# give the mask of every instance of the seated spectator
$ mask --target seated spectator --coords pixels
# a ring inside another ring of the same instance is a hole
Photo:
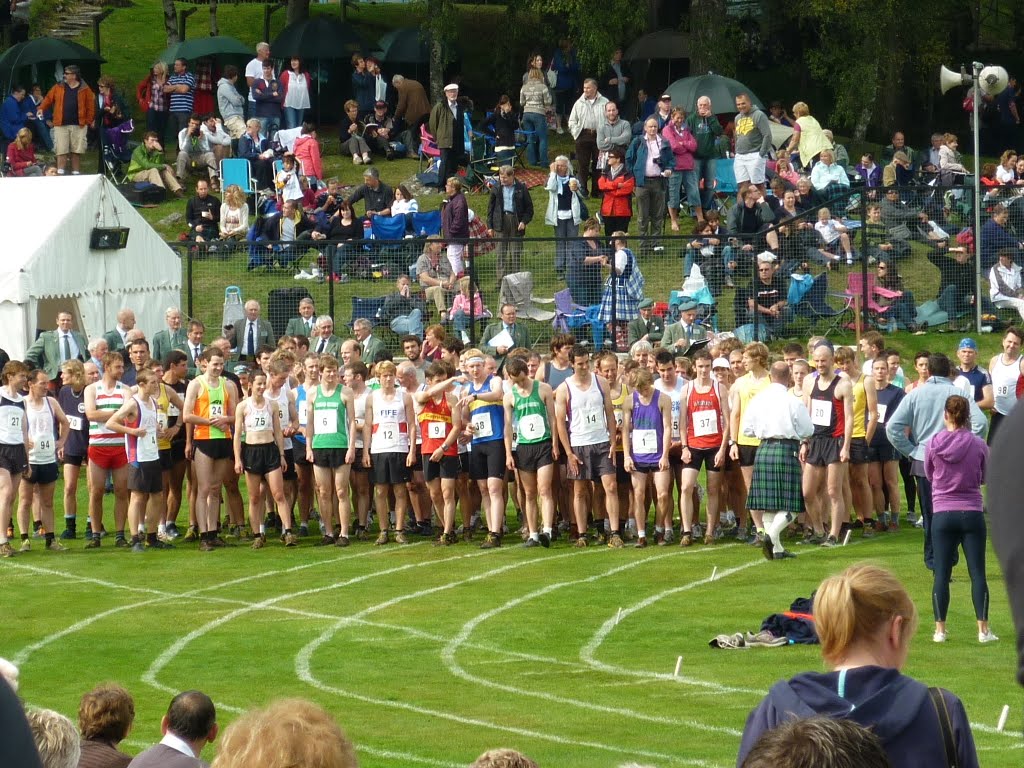
[[[633,176],[627,169],[624,162],[626,151],[616,146],[609,150],[606,159],[606,167],[597,180],[598,187],[602,192],[601,215],[604,221],[605,235],[610,236],[613,231],[627,231],[632,217],[632,198],[635,188],[635,181]]]
[[[28,117],[28,124],[32,131],[38,144],[44,147],[45,151],[53,153],[54,148],[52,131],[53,125],[53,111],[52,106],[42,112],[40,118],[38,110],[44,100],[41,86],[37,83],[33,83],[29,89],[28,98],[30,102],[31,113]]]
[[[694,238],[686,243],[684,254],[683,281],[688,277],[694,264],[698,264],[702,272],[705,270],[705,265],[712,261],[716,255],[721,252],[723,244],[721,240],[711,234],[714,227],[704,221],[694,234]]]
[[[944,230],[933,220],[929,219],[927,212],[923,211],[918,211],[917,216],[916,231],[917,239],[930,245],[937,250],[945,250],[948,244],[950,238],[948,233]]]
[[[77,768],[81,752],[78,734],[72,722],[65,716],[53,710],[48,709],[28,708],[25,713],[35,744],[43,768]]]
[[[307,121],[302,123],[300,134],[296,139],[293,148],[294,155],[307,179],[309,179],[311,184],[319,184],[323,179],[323,171],[320,147],[317,134],[317,128],[314,123]]]
[[[869,188],[874,188],[882,185],[882,169],[876,164],[872,153],[864,153],[861,158],[860,164],[856,167],[857,174],[864,180],[864,185]]]
[[[380,318],[389,323],[392,331],[399,335],[413,335],[421,340],[423,333],[423,317],[425,309],[421,298],[412,294],[411,281],[409,275],[401,275],[396,282],[396,291],[386,297],[380,312]]]
[[[363,135],[367,145],[373,153],[385,156],[388,161],[392,160],[397,156],[402,157],[405,153],[406,147],[397,141],[398,127],[394,118],[388,111],[388,106],[385,101],[377,100],[372,112],[363,116],[364,131]]]
[[[136,182],[147,182],[166,189],[179,198],[184,196],[184,191],[171,166],[165,162],[163,150],[156,132],[149,131],[144,134],[142,143],[133,150],[127,173],[129,179]]]
[[[300,699],[283,699],[270,704],[267,708],[251,710],[232,723],[225,731],[212,764],[212,768],[357,768],[358,764],[354,746],[329,713],[314,703]]]
[[[363,183],[354,188],[348,198],[349,203],[354,207],[360,201],[364,201],[365,219],[370,220],[374,215],[391,216],[391,205],[395,198],[392,188],[380,180],[379,171],[374,166],[363,171]]]
[[[214,155],[218,168],[221,160],[232,157],[232,138],[220,120],[211,114],[203,117],[201,131]]]
[[[828,129],[823,129],[822,133],[827,141],[832,145],[835,161],[841,168],[848,169],[851,165],[849,154],[844,145],[836,142],[832,131]]]
[[[1002,250],[1006,249],[1018,254],[1024,249],[1024,244],[1009,225],[1009,209],[1004,205],[998,205],[993,212],[991,218],[983,224],[981,231],[980,247],[981,267],[986,271],[992,268],[998,260],[998,255]]]
[[[738,240],[733,246],[739,245],[740,249],[748,254],[765,249],[765,244],[773,250],[778,249],[778,237],[774,231],[766,231],[775,220],[771,208],[766,201],[763,192],[754,184],[747,186],[742,195],[742,203],[734,206],[728,212],[726,227],[729,235]]]
[[[224,202],[220,205],[219,216],[219,234],[222,239],[240,239],[245,237],[248,231],[249,224],[248,219],[249,212],[245,194],[238,185],[233,184],[228,186],[224,196]]]
[[[897,270],[895,264],[886,260],[880,260],[876,266],[876,285],[889,291],[900,292],[900,296],[893,298],[879,296],[876,300],[879,305],[891,307],[884,317],[895,322],[897,328],[903,328],[915,332],[920,330],[915,318],[915,309],[913,293],[905,288],[902,277]]]
[[[318,217],[331,217],[336,211],[340,202],[344,199],[341,193],[341,184],[337,177],[326,180],[326,186],[321,188],[316,194],[314,200],[315,207],[314,212]]]
[[[260,130],[266,136],[273,138],[280,128],[283,112],[284,91],[275,75],[273,61],[267,60],[263,62],[261,76],[255,79],[250,89],[255,105],[253,112],[253,116],[260,121]]]
[[[822,198],[826,200],[831,199],[849,190],[850,186],[849,178],[845,170],[835,159],[834,151],[830,149],[821,150],[819,161],[814,164],[811,173],[812,185]]]
[[[998,178],[997,170],[999,166],[994,163],[984,163],[981,168],[981,174],[979,180],[983,193],[984,200],[988,201],[1003,196],[1004,188]]]
[[[873,730],[848,719],[814,716],[786,721],[775,728],[764,732],[747,754],[739,768],[775,768],[784,765],[790,768],[888,768],[892,766],[879,737]]]
[[[365,126],[359,119],[359,104],[354,100],[350,99],[343,104],[344,113],[339,119],[339,128],[341,144],[340,155],[350,154],[355,165],[372,162],[370,152],[370,148],[364,137]]]
[[[444,244],[439,235],[430,235],[424,244],[424,249],[414,267],[420,287],[424,290],[426,301],[433,304],[439,315],[443,316],[447,310],[448,304],[448,298],[455,284],[455,276],[452,270],[451,265],[444,253]]]
[[[902,224],[909,226],[917,220],[920,209],[901,200],[899,189],[887,189],[884,197],[879,203],[883,222],[887,228],[897,227]]]
[[[173,698],[166,713],[161,720],[161,731],[163,735],[161,742],[137,755],[130,765],[136,768],[156,768],[172,765],[176,768],[201,768],[206,764],[199,758],[205,744],[214,742],[218,733],[215,705],[208,695],[195,690],[181,692]]]
[[[768,114],[769,120],[777,124],[787,127],[793,127],[795,121],[789,115],[780,101],[775,101],[770,104]]]
[[[176,174],[179,180],[184,180],[192,169],[199,171],[204,169],[208,171],[213,189],[217,188],[218,166],[208,140],[202,131],[202,122],[198,116],[193,115],[189,118],[187,126],[180,131],[177,138],[178,142],[178,155],[176,161]]]
[[[238,77],[238,68],[234,65],[228,64],[223,67],[221,78],[217,82],[216,96],[218,107],[224,127],[232,139],[239,139],[246,132],[246,126],[244,118],[245,98],[236,88]]]
[[[820,204],[819,198],[808,176],[801,175],[797,181],[796,190],[796,207],[801,212],[805,212],[810,210]]]
[[[302,208],[305,192],[308,188],[308,183],[297,164],[294,153],[286,152],[283,157],[281,170],[275,175],[275,188],[281,201],[295,201],[298,206]]]
[[[918,308],[916,322],[920,325],[928,324],[933,325],[948,321],[954,324],[955,329],[957,319],[970,311],[973,305],[975,280],[971,254],[965,247],[956,247],[943,251],[935,251],[927,253],[927,258],[939,271],[939,284],[936,300]],[[942,314],[936,315],[935,309]]]
[[[582,239],[574,241],[570,244],[567,260],[566,278],[567,286],[574,303],[586,307],[598,304],[601,297],[601,267],[607,263],[607,251],[600,238],[601,223],[595,218],[591,218],[584,221]]]
[[[834,260],[838,261],[837,244],[841,245],[846,258],[847,265],[853,265],[853,254],[848,229],[839,220],[832,218],[829,208],[821,208],[818,212],[815,229],[821,237],[824,244],[824,251],[834,256]]]
[[[356,246],[349,244],[353,241],[362,240],[364,235],[363,222],[356,217],[350,201],[342,200],[334,214],[325,220],[320,220],[314,229],[307,234],[313,240],[329,240],[330,244],[325,251],[320,267],[325,273],[330,263],[331,277],[335,282],[344,281],[347,277],[348,267],[354,266],[357,254]]]
[[[395,188],[394,195],[394,200],[391,206],[391,215],[407,215],[413,213],[418,212],[418,203],[406,185],[400,184]]]
[[[301,234],[314,228],[315,222],[312,218],[304,214],[301,207],[292,200],[285,200],[280,212],[273,213],[264,220],[261,228],[260,239],[268,240],[277,242],[267,247],[276,253],[276,260],[283,266],[288,266],[298,258],[301,254],[299,247],[292,244],[297,242]]]
[[[746,323],[753,323],[756,313],[759,325],[766,328],[772,336],[783,336],[785,327],[793,319],[793,309],[787,304],[788,281],[777,268],[777,263],[773,254],[766,252],[757,256],[757,278],[752,281],[745,298],[746,310],[745,319]]]
[[[882,156],[883,163],[887,164],[891,163],[897,152],[903,152],[906,156],[907,160],[911,165],[912,170],[916,156],[916,152],[906,145],[904,132],[896,130],[892,136],[891,143],[884,148]]]
[[[1004,249],[998,252],[998,261],[991,269],[988,276],[990,287],[990,298],[996,307],[1016,309],[1024,319],[1024,288],[1021,276],[1022,271],[1021,266],[1015,263],[1015,251],[1010,249]]]
[[[219,233],[219,225],[221,217],[221,201],[210,193],[209,183],[204,179],[199,179],[196,184],[196,195],[188,200],[186,207],[186,222],[189,229],[190,237],[197,242],[203,242],[216,239]]]
[[[958,139],[954,134],[946,133],[943,137],[943,143],[939,151],[939,171],[954,174],[949,178],[954,179],[958,176],[962,176],[968,172],[966,168],[962,163],[960,154],[957,150],[958,144]]]
[[[776,161],[775,174],[784,181],[788,189],[793,189],[796,185],[801,175],[794,170],[788,157],[784,154],[780,154]]]
[[[32,132],[28,127],[23,127],[18,130],[15,139],[7,147],[6,156],[12,175],[16,177],[37,176],[42,176],[42,168],[36,161],[35,150],[32,139]]]
[[[503,748],[490,750],[483,753],[471,764],[470,768],[538,768],[538,764],[518,751]]]
[[[900,187],[910,186],[913,182],[913,172],[911,162],[909,156],[904,151],[899,151],[894,156],[890,163],[883,168],[882,177],[882,186],[887,187],[897,186]]]
[[[248,160],[259,190],[272,190],[274,173],[274,153],[270,140],[261,133],[261,122],[255,118],[250,118],[246,123],[246,133],[238,140],[239,157]]]
[[[490,130],[494,138],[494,150],[497,164],[502,165],[510,162],[515,154],[516,133],[520,128],[520,123],[509,97],[503,94],[494,108],[485,118],[480,125],[480,130],[485,131]],[[528,144],[528,154],[536,157],[536,140]],[[545,154],[547,144],[545,131]],[[527,90],[524,84],[523,93]],[[548,93],[545,85],[544,92]]]
[[[1016,170],[1017,154],[1013,149],[1008,149],[1002,153],[999,163],[996,168],[996,179],[1000,184],[1009,185],[1016,185],[1017,181]]]
[[[782,220],[800,217],[805,213],[805,209],[801,209],[798,202],[799,197],[799,193],[794,190],[786,190],[781,197],[781,206],[778,210],[776,216],[776,220]],[[796,223],[800,229],[814,229],[813,222],[805,217]]]
[[[923,177],[928,178],[933,176],[940,170],[942,161],[942,149],[945,144],[945,135],[942,133],[933,133],[930,139],[931,143],[929,148],[923,151],[916,160],[917,171]]]
[[[663,319],[653,314],[654,300],[646,297],[638,305],[639,317],[629,323],[627,330],[627,345],[632,351],[638,342],[646,342],[653,345],[660,342],[664,336],[665,326]]]
[[[81,755],[77,768],[127,768],[132,758],[117,749],[117,745],[127,737],[131,730],[135,716],[134,700],[129,692],[117,684],[107,683],[98,686],[82,696],[78,712],[78,725],[81,736]]]
[[[449,312],[449,319],[452,323],[454,330],[461,332],[469,331],[470,308],[472,307],[472,314],[474,319],[492,317],[491,313],[484,304],[479,290],[475,290],[471,301],[470,296],[470,277],[466,276],[458,279],[458,291]]]
[[[881,205],[872,202],[867,209],[867,221],[865,225],[865,231],[868,249],[869,263],[871,259],[878,261],[883,259],[894,260],[909,257],[911,250],[907,240],[894,237],[889,231],[882,219]]]

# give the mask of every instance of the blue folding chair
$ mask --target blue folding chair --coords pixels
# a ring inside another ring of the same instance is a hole
[[[375,326],[383,324],[383,322],[378,316],[384,304],[385,297],[379,297],[365,298],[356,296],[352,296],[351,301],[351,319],[349,325],[351,328],[356,320],[363,319],[369,320]]]
[[[222,190],[231,185],[238,185],[246,195],[254,195],[257,191],[257,183],[252,174],[249,160],[244,158],[227,158],[221,160],[219,170],[220,177],[222,184]]]
[[[415,234],[421,237],[441,234],[441,213],[439,209],[434,211],[416,212],[409,214],[411,218],[412,230]]]

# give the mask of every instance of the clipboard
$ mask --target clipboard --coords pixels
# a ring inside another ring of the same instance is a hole
[[[692,342],[686,350],[682,354],[683,357],[692,358],[696,352],[706,347],[711,343],[711,339],[703,339]]]

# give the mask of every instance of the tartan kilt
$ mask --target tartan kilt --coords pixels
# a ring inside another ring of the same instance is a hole
[[[806,511],[802,490],[802,470],[799,460],[799,442],[762,441],[756,453],[752,480],[747,502],[748,509],[773,512],[782,511],[798,514]]]
[[[642,297],[636,297],[630,293],[625,281],[609,278],[606,283],[599,311],[599,321],[606,324],[613,320],[624,321],[629,321],[638,317],[638,305]],[[615,316],[612,315],[612,302],[613,292],[615,296]]]

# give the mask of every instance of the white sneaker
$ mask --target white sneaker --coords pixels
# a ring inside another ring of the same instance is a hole
[[[563,127],[560,124],[556,130],[557,134],[562,135],[564,135],[565,131]]]
[[[361,157],[357,154],[353,154],[353,164],[356,165],[361,165],[363,161]]]
[[[918,517],[918,518],[914,523],[914,527],[916,528],[923,529],[924,525],[923,521],[923,517]]]
[[[19,550],[21,552],[27,552],[31,550],[31,539],[24,539],[21,543]]]
[[[989,630],[983,633],[979,631],[978,637],[978,641],[983,644],[997,641],[1000,639]]]
[[[936,631],[933,635],[933,642],[938,643],[942,643],[946,641],[946,632]]]
[[[313,276],[304,270],[302,270],[294,276],[294,280],[306,280],[313,279]]]

